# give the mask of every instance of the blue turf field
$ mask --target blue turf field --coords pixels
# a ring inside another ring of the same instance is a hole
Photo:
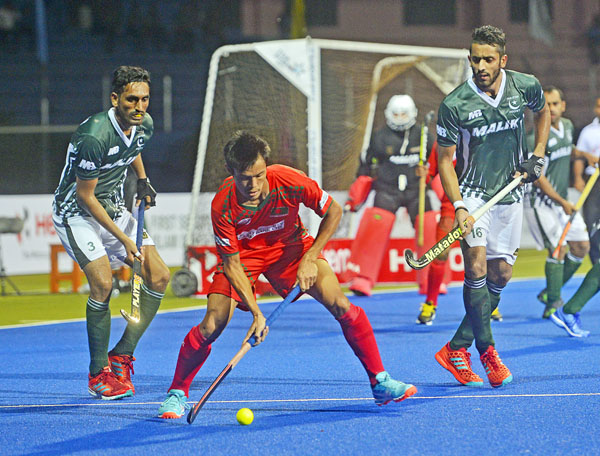
[[[600,408],[600,315],[597,295],[582,312],[583,326],[593,332],[588,340],[572,339],[553,324],[540,318],[542,307],[535,298],[544,281],[511,281],[499,305],[505,321],[493,324],[497,349],[516,379],[511,385],[499,389],[462,387],[434,359],[435,352],[451,337],[463,314],[461,288],[451,288],[448,295],[440,297],[438,317],[430,328],[414,324],[421,298],[415,291],[379,294],[369,298],[351,298],[354,303],[364,307],[376,332],[384,364],[392,376],[418,386],[419,394],[401,403],[375,407],[364,371],[346,343],[336,321],[314,300],[302,300],[290,305],[273,326],[265,344],[251,350],[217,390],[191,427],[185,420],[164,421],[154,417],[170,383],[180,343],[192,324],[200,321],[204,310],[159,314],[137,348],[134,381],[137,392],[133,398],[117,401],[97,401],[88,396],[86,374],[88,359],[85,322],[78,322],[0,330],[0,454],[92,454],[97,455],[198,454],[207,455],[290,454],[465,455],[474,454],[597,454],[600,450],[598,415]],[[197,400],[238,349],[250,323],[249,315],[238,311],[191,387],[191,401]],[[254,410],[255,422],[246,428],[237,424],[235,414],[243,406]],[[125,321],[113,319],[113,341],[120,335]],[[580,277],[565,288],[562,296],[568,298],[580,282]],[[474,371],[486,377],[473,347]],[[277,303],[264,303],[261,307],[267,316]]]

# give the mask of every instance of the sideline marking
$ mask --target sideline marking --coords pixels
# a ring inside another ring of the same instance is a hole
[[[406,399],[410,400],[456,399],[471,398],[534,398],[557,397],[573,397],[600,396],[600,392],[592,392],[590,393],[552,393],[530,394],[469,395],[431,396],[413,396]],[[207,404],[265,403],[295,403],[318,402],[339,402],[362,401],[373,401],[373,397],[369,398],[325,398],[291,399],[231,400],[208,401]],[[9,405],[0,405],[0,409],[23,408],[83,407],[119,405],[159,405],[163,402],[106,402],[101,402],[85,404],[31,404]],[[191,405],[196,402],[190,402]]]

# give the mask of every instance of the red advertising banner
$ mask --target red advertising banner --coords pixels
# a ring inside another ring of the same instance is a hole
[[[381,266],[377,283],[417,283],[417,272],[407,265],[404,256],[404,250],[408,248],[415,250],[415,239],[389,239],[385,259]],[[215,246],[189,246],[187,252],[188,268],[198,277],[198,286],[197,295],[206,295],[218,262]],[[341,282],[343,282],[347,261],[350,256],[352,239],[331,239],[322,252]],[[460,249],[457,244],[451,248],[448,262],[449,266],[450,281],[463,281],[464,276],[463,259]],[[257,293],[262,294],[271,290],[270,285],[264,279],[257,286]]]

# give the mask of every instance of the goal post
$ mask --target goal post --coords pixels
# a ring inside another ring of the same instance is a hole
[[[185,241],[187,246],[212,243],[212,232],[206,194],[214,193],[227,174],[222,157],[223,146],[235,130],[245,129],[264,137],[272,147],[271,162],[289,165],[304,171],[328,191],[346,191],[354,179],[360,155],[368,145],[372,131],[383,122],[383,109],[389,97],[397,93],[407,93],[413,97],[419,109],[419,120],[430,110],[436,110],[444,96],[468,77],[468,50],[316,39],[307,38],[296,40],[282,40],[223,46],[215,51],[211,58],[194,174],[190,212]],[[308,229],[315,232],[317,219],[308,220]]]

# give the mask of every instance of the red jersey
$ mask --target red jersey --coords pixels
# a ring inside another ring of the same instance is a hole
[[[245,206],[238,203],[235,181],[232,176],[225,179],[216,194],[211,205],[211,217],[217,250],[220,255],[228,256],[247,251],[254,251],[269,247],[282,247],[301,240],[309,235],[298,214],[300,203],[315,211],[321,218],[325,215],[333,201],[332,197],[313,180],[300,171],[283,165],[272,165],[267,167],[267,180],[269,184],[269,193],[259,206]]]

